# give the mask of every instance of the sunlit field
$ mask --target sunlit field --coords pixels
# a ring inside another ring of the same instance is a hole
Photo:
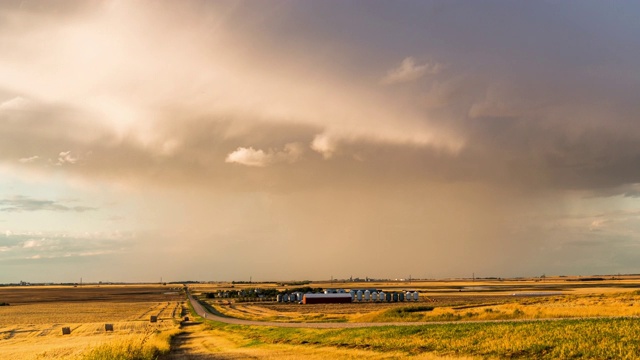
[[[609,278],[600,280],[578,279],[467,281],[444,281],[355,283],[309,283],[312,288],[374,288],[386,291],[416,290],[420,292],[419,302],[360,302],[345,304],[318,304],[278,303],[265,298],[208,298],[204,295],[212,292],[272,288],[285,292],[300,285],[278,284],[189,284],[191,292],[217,311],[227,316],[251,320],[305,323],[392,323],[406,325],[334,329],[279,328],[267,326],[228,325],[190,315],[181,285],[151,285],[59,287],[0,287],[0,303],[10,304],[0,307],[0,359],[63,359],[82,360],[113,359],[153,359],[164,360],[210,358],[294,359],[299,358],[391,359],[409,357],[420,359],[538,358],[543,359],[571,358],[580,359],[640,359],[640,280],[634,278],[618,279]],[[189,326],[180,326],[185,315],[199,321]],[[113,331],[106,331],[105,324],[113,324]],[[157,316],[158,322],[150,322],[150,316]],[[65,327],[69,328],[70,334],[62,335]]]
[[[225,336],[235,335],[246,339],[244,346],[260,347],[264,344],[275,344],[297,346],[303,348],[332,347],[338,350],[349,349],[367,351],[376,354],[393,354],[397,357],[406,357],[437,356],[506,359],[514,358],[529,359],[640,359],[640,325],[636,319],[588,319],[578,320],[491,323],[457,323],[441,325],[401,326],[390,326],[370,328],[344,329],[303,329],[226,325],[212,322],[209,326]]]
[[[388,292],[408,289],[420,291],[419,302],[408,301],[395,303],[367,301],[346,304],[323,304],[303,305],[296,303],[278,303],[271,301],[240,301],[230,298],[201,299],[224,315],[245,319],[282,322],[384,322],[407,321],[415,322],[466,321],[562,318],[640,316],[639,294],[640,280],[631,277],[623,278],[582,281],[578,278],[535,279],[499,281],[439,281],[372,283],[310,283],[310,287],[330,286],[336,288],[377,288]],[[218,290],[237,291],[251,287],[247,284],[200,284],[192,288],[202,294]],[[294,286],[277,286],[277,290],[284,291]],[[253,287],[265,286],[255,283]]]
[[[342,352],[358,351],[363,358],[435,357],[458,358],[529,358],[552,359],[564,358],[587,359],[640,359],[640,290],[640,283],[636,278],[585,280],[574,279],[456,282],[431,282],[407,284],[355,284],[359,288],[380,288],[386,291],[406,289],[415,289],[421,292],[420,302],[368,302],[345,304],[320,304],[308,305],[259,301],[236,301],[232,299],[204,299],[206,303],[225,315],[252,320],[284,322],[385,322],[402,323],[423,322],[427,324],[411,326],[393,326],[335,329],[303,329],[229,325],[208,321],[209,331],[217,336],[234,339],[237,349],[265,350],[277,346],[308,351],[315,348],[324,353],[329,349]],[[249,286],[245,284],[216,284],[215,287],[231,290]],[[213,287],[201,284],[197,288],[202,293],[210,291]]]
[[[156,353],[169,350],[168,336],[177,332],[182,314],[186,311],[183,298],[178,289],[159,286],[97,287],[86,286],[81,289],[70,287],[51,288],[47,287],[12,288],[0,288],[0,301],[9,303],[9,306],[0,306],[0,359],[74,359],[117,358],[117,349],[124,353],[146,353],[150,356]],[[64,336],[61,330],[67,326],[71,333]],[[113,325],[113,331],[106,331],[106,324]],[[151,323],[149,318],[157,315],[157,322]],[[102,354],[111,354],[101,358]]]

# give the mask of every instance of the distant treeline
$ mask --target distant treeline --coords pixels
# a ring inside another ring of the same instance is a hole
[[[245,298],[268,297],[274,297],[280,294],[299,292],[302,293],[318,293],[323,291],[323,288],[314,288],[308,286],[304,287],[300,287],[287,289],[282,291],[272,288],[263,289],[261,288],[249,288],[241,290],[233,290],[213,292],[206,292],[202,295],[207,298],[218,298],[222,297],[235,298]]]
[[[567,279],[565,280],[567,281],[603,281],[606,279],[599,277],[583,277],[585,278]]]

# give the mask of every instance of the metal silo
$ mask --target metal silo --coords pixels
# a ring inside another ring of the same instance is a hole
[[[395,293],[395,291],[392,295],[393,302],[397,302],[398,300],[398,293]]]
[[[386,293],[386,300],[387,302],[391,302],[392,300],[392,293]]]
[[[358,301],[362,301],[362,298],[363,294],[362,290],[358,290],[356,294],[357,298]]]
[[[415,292],[407,292],[406,295],[406,300],[408,301],[412,301],[413,299],[413,293]]]
[[[414,301],[418,301],[419,299],[419,294],[417,291],[413,293],[413,297]]]
[[[355,301],[356,299],[356,294],[355,290],[351,289],[349,293],[351,295],[352,301]]]
[[[282,294],[278,294],[276,298],[277,302],[281,302],[283,301],[282,296]]]
[[[378,293],[375,291],[374,290],[371,294],[371,300],[375,302],[376,301],[378,301]]]
[[[398,295],[398,300],[401,302],[403,302],[405,298],[405,294],[402,292],[401,291]]]
[[[289,302],[289,294],[287,294],[285,293],[282,298],[283,298],[283,302]]]
[[[369,291],[368,289],[364,291],[364,300],[366,301],[370,301],[370,294],[371,296],[370,289]]]
[[[379,300],[381,301],[385,301],[385,295],[384,291],[380,291],[378,295],[379,295]]]

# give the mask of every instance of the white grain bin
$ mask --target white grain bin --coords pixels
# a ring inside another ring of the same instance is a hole
[[[277,303],[278,302],[282,302],[283,301],[283,297],[282,294],[278,294],[276,298]]]
[[[366,301],[370,301],[371,295],[370,290],[365,290],[364,293],[364,300]]]
[[[356,293],[356,296],[358,301],[362,301],[363,294],[362,290],[358,290]]]
[[[352,301],[355,301],[356,299],[356,291],[352,289],[353,290],[350,290],[349,294],[351,295],[352,299]]]
[[[414,301],[418,301],[419,299],[419,294],[417,291],[413,293],[413,299]]]
[[[371,300],[375,302],[376,301],[378,301],[378,293],[375,291],[374,290],[371,294]]]
[[[409,291],[407,291],[405,295],[406,301],[412,301],[413,299],[413,295],[412,297],[413,292]]]
[[[302,301],[303,297],[303,296],[302,292],[297,292],[296,295],[296,299],[298,302]]]

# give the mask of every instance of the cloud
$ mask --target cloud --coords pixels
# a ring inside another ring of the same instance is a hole
[[[411,82],[416,80],[428,74],[434,75],[439,73],[444,69],[444,65],[439,63],[425,63],[421,65],[416,64],[416,60],[412,57],[407,57],[396,67],[389,70],[386,75],[382,78],[381,82],[388,85],[393,84]]]
[[[71,155],[71,151],[68,151],[64,152],[60,152],[58,158],[56,165],[72,164],[76,164],[78,162],[79,158]]]
[[[70,211],[77,212],[83,212],[97,210],[93,207],[79,206],[68,206],[59,202],[51,200],[44,200],[34,199],[23,196],[15,196],[15,197],[4,199],[0,199],[0,211],[4,212],[45,211],[51,211],[66,212]]]
[[[39,156],[31,156],[33,157],[24,158],[20,158],[18,161],[21,163],[31,163],[37,161],[39,158]]]
[[[131,233],[109,232],[76,233],[72,232],[59,233],[45,232],[34,233],[29,232],[14,233],[0,249],[0,262],[4,261],[24,259],[65,259],[77,257],[97,256],[122,252],[135,237]]]
[[[318,134],[314,139],[311,145],[311,148],[321,154],[322,154],[325,159],[331,158],[335,152],[337,147],[336,141],[329,136],[330,135],[324,134]]]
[[[251,147],[248,148],[240,147],[238,149],[228,155],[225,160],[228,163],[236,163],[249,166],[256,166],[261,167],[266,166],[269,162],[269,156],[262,150],[255,150]]]
[[[247,148],[241,147],[226,156],[225,162],[230,163],[236,163],[248,166],[262,167],[273,164],[283,162],[293,163],[299,160],[303,152],[303,147],[297,143],[290,143],[285,145],[284,150],[275,152],[277,151],[270,150],[266,152],[260,149],[256,150],[252,147]]]
[[[5,102],[0,102],[0,111],[7,110],[20,110],[26,107],[29,103],[27,100],[19,96],[18,96],[9,100],[3,101]]]

